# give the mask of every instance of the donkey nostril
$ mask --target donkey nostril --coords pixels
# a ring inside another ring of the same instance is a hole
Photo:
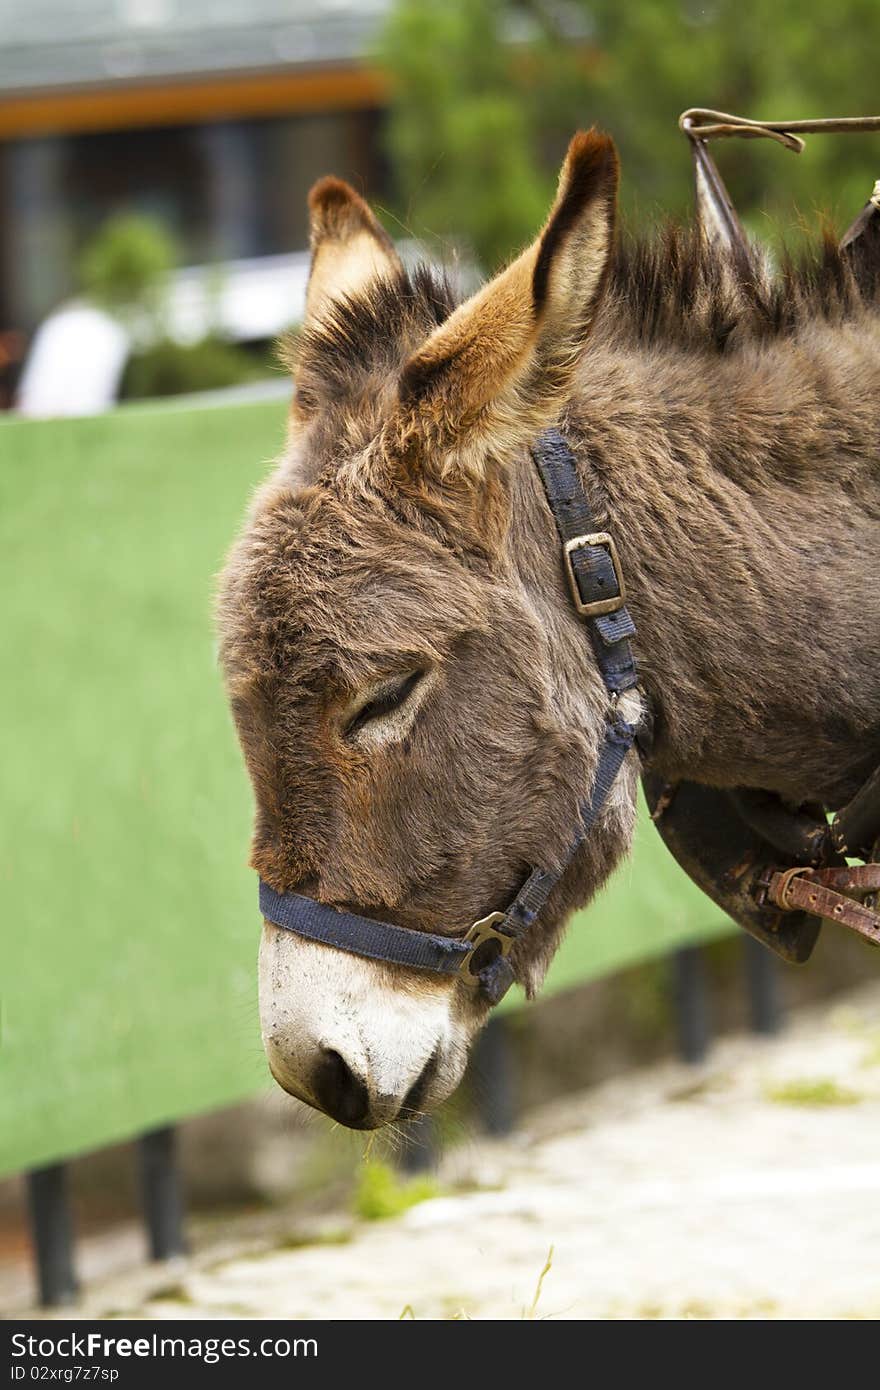
[[[321,1059],[316,1068],[313,1080],[313,1088],[316,1099],[323,1110],[333,1118],[350,1127],[360,1127],[367,1116],[371,1105],[367,1086],[352,1070],[341,1055],[333,1049],[323,1049]]]

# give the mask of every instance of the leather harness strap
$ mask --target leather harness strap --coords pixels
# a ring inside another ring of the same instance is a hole
[[[880,863],[868,863],[859,865],[844,865],[821,869],[796,867],[786,870],[768,870],[766,876],[767,899],[786,912],[803,911],[847,926],[874,944],[880,944],[880,913],[872,906],[880,884]],[[859,897],[869,897],[869,902],[853,901]]]
[[[588,622],[588,629],[597,663],[607,688],[615,696],[637,685],[638,676],[630,640],[636,633],[635,625],[625,605],[626,591],[614,541],[609,533],[597,530],[571,451],[559,432],[551,429],[542,435],[533,454],[563,547],[568,585],[576,609]]]
[[[550,430],[540,436],[532,452],[563,546],[565,574],[576,611],[586,622],[597,664],[611,700],[592,789],[581,805],[577,826],[563,860],[554,869],[534,868],[508,907],[478,920],[463,934],[448,936],[418,931],[344,911],[304,895],[278,892],[262,880],[260,884],[260,911],[267,921],[301,936],[364,957],[444,975],[458,974],[476,988],[489,1005],[498,1003],[516,979],[508,957],[513,944],[531,928],[600,815],[613,784],[636,737],[637,727],[616,715],[618,696],[636,685],[638,678],[630,641],[636,628],[625,606],[625,588],[613,540],[607,532],[598,531],[570,449],[558,431]]]
[[[353,934],[357,934],[358,954],[370,959],[390,961],[443,974],[455,974],[471,951],[466,939],[432,935],[345,912],[306,896],[293,893],[277,894],[264,880],[259,884],[259,903],[262,916],[274,924],[312,940],[350,951]]]

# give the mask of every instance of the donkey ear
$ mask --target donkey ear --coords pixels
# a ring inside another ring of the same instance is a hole
[[[346,182],[326,176],[314,185],[309,194],[311,265],[306,297],[306,323],[314,319],[332,299],[357,293],[373,278],[390,275],[402,268],[392,241],[362,198]]]
[[[572,138],[561,172],[556,200],[540,237],[497,277],[456,310],[407,363],[400,379],[400,412],[394,424],[397,448],[429,468],[431,459],[443,474],[458,469],[480,476],[490,455],[503,456],[552,423],[572,389],[577,365],[597,309],[608,270],[614,234],[618,164],[614,142],[593,129]]]

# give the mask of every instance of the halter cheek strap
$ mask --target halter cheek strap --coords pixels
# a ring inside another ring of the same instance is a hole
[[[497,1004],[516,980],[508,957],[514,943],[532,926],[598,818],[637,733],[637,726],[612,715],[606,725],[593,786],[580,807],[577,827],[563,860],[553,869],[534,868],[508,907],[477,920],[464,935],[448,936],[421,932],[350,913],[296,893],[279,894],[262,880],[259,893],[260,911],[266,921],[304,937],[363,957],[446,976],[459,975],[490,1004]],[[570,449],[558,431],[550,430],[541,435],[532,453],[562,542],[565,573],[575,608],[586,624],[600,674],[613,700],[637,684],[637,672],[630,644],[636,628],[625,606],[625,588],[613,540],[607,532],[597,531]]]

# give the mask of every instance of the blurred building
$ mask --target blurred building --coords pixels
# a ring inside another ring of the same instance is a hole
[[[315,177],[332,170],[380,197],[387,181],[378,142],[386,90],[382,75],[365,59],[390,0],[0,0],[0,332],[28,330],[74,287],[76,257],[85,240],[108,215],[123,208],[157,215],[172,229],[192,263],[302,249],[306,243],[305,194]]]

